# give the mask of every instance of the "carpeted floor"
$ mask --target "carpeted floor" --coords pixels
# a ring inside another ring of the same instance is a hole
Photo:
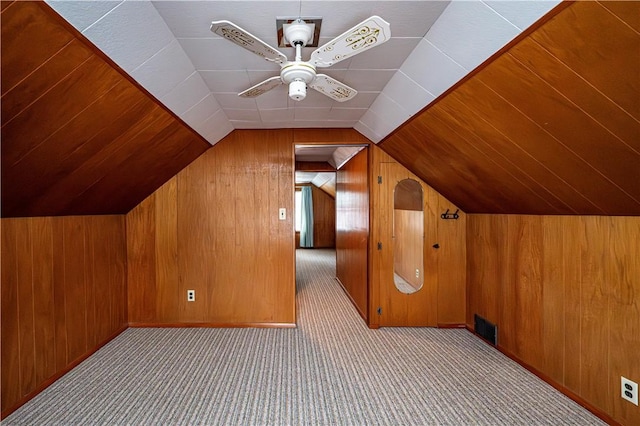
[[[298,329],[129,329],[1,423],[8,425],[58,424],[63,425],[125,424],[292,425],[588,425],[605,424],[591,414],[465,330],[418,328],[390,328],[369,331],[335,280],[335,252],[328,250],[299,250],[297,268]]]

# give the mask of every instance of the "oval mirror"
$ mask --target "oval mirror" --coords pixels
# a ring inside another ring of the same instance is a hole
[[[423,263],[424,229],[423,196],[422,186],[414,179],[405,179],[398,182],[395,188],[394,193],[393,233],[394,247],[394,282],[397,289],[401,292],[407,294],[415,293],[423,287]]]

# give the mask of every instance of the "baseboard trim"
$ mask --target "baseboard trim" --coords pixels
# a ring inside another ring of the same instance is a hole
[[[366,324],[370,323],[368,321],[368,317],[358,306],[346,288],[337,276],[336,275],[335,279],[338,283],[351,302],[352,304],[365,322]]]
[[[298,326],[294,323],[254,323],[250,322],[244,323],[224,323],[202,322],[166,323],[155,323],[134,322],[129,323],[129,327],[134,328],[295,328]]]
[[[438,323],[437,326],[439,328],[443,328],[447,329],[448,328],[467,328],[466,324],[460,323]]]
[[[610,425],[616,425],[620,426],[620,423],[615,420],[609,415],[600,409],[596,407],[569,389],[558,383],[550,377],[525,362],[509,351],[499,346],[494,346],[485,340],[475,332],[471,326],[465,324],[465,328],[470,332],[476,336],[483,342],[489,346],[494,348],[529,371],[530,372],[575,402],[580,405],[605,422]]]
[[[4,419],[32,399],[85,360],[111,341],[127,329],[128,325],[125,324],[119,329],[98,345],[67,365],[67,366],[39,384],[34,390],[20,399],[13,405],[0,413],[0,420]]]

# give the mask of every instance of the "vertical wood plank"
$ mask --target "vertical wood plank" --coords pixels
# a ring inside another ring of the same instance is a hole
[[[207,261],[211,238],[207,225],[210,215],[217,215],[226,210],[222,205],[215,209],[207,203],[206,169],[207,165],[206,159],[210,156],[206,153],[196,160],[186,169],[178,175],[177,182],[178,199],[177,216],[186,219],[178,221],[178,265],[180,272],[179,278],[178,303],[180,321],[191,322],[201,322],[208,318],[207,312],[208,308],[207,301],[211,299],[209,283],[210,277],[209,271],[213,268],[218,268],[224,264],[232,266],[231,262],[211,263]],[[186,302],[187,290],[195,290],[196,302]],[[233,192],[227,193],[227,197],[224,203],[235,204]],[[234,295],[230,294],[226,302],[234,307],[237,302]],[[229,253],[235,250],[233,246],[229,245],[221,256],[228,256],[232,258]],[[231,271],[229,271],[229,282],[233,282]],[[235,214],[227,219],[235,222]]]
[[[354,156],[337,173],[336,196],[336,273],[338,278],[356,306],[361,316],[367,321],[368,315],[368,277],[367,273],[368,263],[369,210],[368,163],[368,150],[364,149]]]
[[[20,352],[20,329],[18,309],[17,241],[17,223],[22,219],[2,219],[0,223],[1,245],[1,276],[2,280],[1,291],[1,320],[0,324],[2,340],[0,347],[1,355],[1,373],[0,377],[1,385],[0,394],[2,411],[6,410],[21,397]]]
[[[127,253],[126,230],[126,220],[125,216],[114,216],[112,225],[110,229],[109,235],[111,243],[110,262],[110,268],[109,272],[110,282],[113,287],[111,294],[111,304],[112,322],[111,329],[112,333],[118,330],[122,327],[129,323],[127,314],[128,306],[127,281]]]
[[[565,369],[564,386],[577,394],[580,394],[581,384],[581,363],[582,339],[581,316],[582,300],[581,296],[582,276],[582,265],[581,254],[584,236],[584,230],[579,221],[569,215],[561,218],[562,226],[564,233],[563,245],[564,259],[564,280],[565,284],[564,307],[565,315],[564,319],[565,329],[572,331],[565,334],[564,363]]]
[[[33,254],[32,262],[33,266],[34,315],[36,367],[36,383],[41,383],[56,372],[56,329],[54,291],[54,268],[53,223],[52,218],[32,218]]]
[[[32,219],[26,218],[16,221],[16,260],[18,311],[20,359],[20,391],[23,396],[35,389],[36,384],[35,333],[34,324],[33,263],[33,245],[31,224]]]
[[[155,195],[155,209],[156,237],[155,246],[157,293],[157,320],[163,322],[177,322],[179,318],[176,301],[185,295],[179,293],[178,288],[179,279],[178,266],[178,231],[177,198],[177,178],[174,177],[160,188]]]
[[[87,322],[85,276],[85,227],[83,221],[75,217],[66,217],[62,219],[65,255],[64,259],[65,279],[64,285],[65,291],[65,309],[68,363],[72,362],[82,356],[87,351]]]
[[[67,340],[66,311],[65,276],[65,260],[64,227],[64,218],[60,217],[51,218],[53,229],[53,295],[55,322],[55,341],[56,371],[62,370],[69,362]]]
[[[609,388],[608,371],[602,367],[608,365],[608,354],[607,350],[609,322],[608,311],[609,284],[606,280],[609,274],[609,241],[610,231],[607,217],[596,216],[582,218],[585,238],[582,243],[581,252],[582,279],[581,298],[583,308],[581,314],[582,345],[580,354],[582,367],[581,374],[581,395],[597,407],[606,412],[611,412],[611,400],[606,396],[612,392]]]
[[[335,206],[335,199],[322,190],[312,185],[313,208],[314,218],[314,248],[335,248],[335,217],[336,213]]]
[[[499,314],[498,327],[499,338],[498,343],[501,347],[507,348],[513,353],[516,349],[516,307],[517,281],[518,277],[515,266],[515,262],[517,258],[518,238],[517,230],[520,216],[491,216],[491,233],[498,257],[497,272],[497,280],[499,284],[498,309]]]
[[[610,318],[608,347],[609,351],[609,397],[611,401],[613,417],[623,424],[640,424],[640,409],[619,397],[620,377],[623,376],[636,382],[640,382],[640,364],[637,359],[640,351],[640,217],[613,217],[607,219],[611,224],[610,242],[609,246],[612,252],[606,278],[611,285],[611,291],[608,308]]]
[[[94,225],[95,221],[93,216],[85,216],[80,219],[83,223],[84,233],[84,251],[85,259],[83,271],[84,276],[83,281],[85,292],[85,298],[83,308],[86,319],[86,348],[94,348],[98,341],[97,331],[98,325],[96,297],[97,287],[96,279],[99,274],[96,270],[96,263],[100,261],[99,256],[96,252],[95,241],[99,239],[98,230]]]
[[[466,315],[466,214],[460,210],[458,220],[447,220],[441,219],[440,214],[448,210],[453,213],[459,208],[437,193],[438,212],[431,219],[437,223],[438,239],[441,243],[441,247],[438,251],[437,301],[438,319],[438,324],[464,324]],[[425,244],[425,251],[434,250],[429,244]]]
[[[128,266],[127,271],[128,303],[129,321],[134,322],[146,322],[155,320],[155,299],[156,293],[155,260],[155,195],[151,195],[126,216]]]
[[[96,216],[91,218],[88,224],[91,228],[90,234],[92,237],[89,243],[91,253],[93,257],[91,262],[93,275],[92,278],[94,293],[94,333],[94,345],[103,341],[109,337],[114,331],[111,324],[112,306],[109,302],[112,298],[111,291],[116,291],[116,287],[110,277],[110,271],[114,266],[111,254],[113,250],[112,243],[110,236],[114,231],[113,227],[114,217],[110,216]]]
[[[2,413],[11,412],[22,398],[49,380],[52,376],[65,370],[74,361],[84,356],[120,328],[126,321],[125,267],[126,255],[124,216],[78,217],[68,216],[0,220],[2,231],[2,309],[1,313],[2,341]],[[88,294],[86,282],[96,279],[96,307],[87,302]],[[120,307],[122,319],[114,325],[110,309],[114,304]],[[118,292],[115,302],[110,277],[116,277]],[[93,322],[89,323],[89,311],[93,311]]]
[[[565,340],[566,327],[564,322],[565,296],[564,260],[565,256],[563,243],[564,239],[564,231],[561,218],[553,216],[545,216],[543,220],[543,257],[542,322],[543,350],[544,362],[541,371],[545,371],[548,376],[558,383],[563,383],[564,376]]]
[[[515,263],[516,273],[516,288],[515,303],[512,308],[516,313],[515,318],[516,340],[516,354],[527,363],[537,369],[541,369],[543,365],[542,317],[542,263],[543,239],[542,216],[525,216],[516,224],[517,246]]]

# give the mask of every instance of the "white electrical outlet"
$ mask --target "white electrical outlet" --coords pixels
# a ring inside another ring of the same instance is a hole
[[[195,300],[195,290],[187,290],[187,301],[190,302],[194,302]]]
[[[420,274],[420,272],[418,268],[417,270],[416,268],[415,273],[416,278],[419,278]]]
[[[632,381],[626,378],[621,376],[621,397],[626,400],[638,406],[638,383]]]

